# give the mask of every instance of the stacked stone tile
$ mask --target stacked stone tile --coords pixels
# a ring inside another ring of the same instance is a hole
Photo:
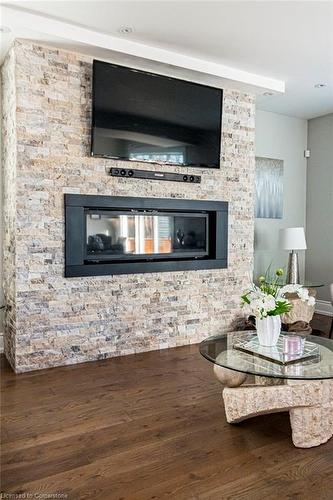
[[[16,98],[15,75],[15,55],[12,49],[3,65],[1,74],[2,118],[1,128],[2,138],[2,163],[5,201],[3,206],[4,210],[3,218],[4,236],[3,234],[4,248],[4,279],[3,283],[6,306],[5,323],[4,349],[7,357],[13,367],[15,366],[15,357],[16,351],[15,344],[16,322],[15,312],[16,292],[16,270],[15,265],[16,243],[16,170],[17,152],[16,129]]]
[[[202,174],[202,183],[198,185],[114,178],[107,175],[108,168],[124,163],[90,157],[90,134],[92,61],[90,57],[16,40],[2,68],[4,94],[3,107],[5,190],[5,295],[7,306],[7,317],[5,331],[5,353],[16,372],[87,361],[198,342],[209,335],[232,329],[241,313],[239,305],[239,293],[248,282],[253,259],[254,189],[254,121],[255,105],[253,96],[230,90],[224,91],[221,170],[206,170],[164,166],[166,171]],[[229,235],[229,269],[75,278],[64,278],[64,193],[118,195],[230,201]],[[142,168],[142,164],[131,163],[132,167]],[[152,165],[145,165],[145,169],[157,169]]]

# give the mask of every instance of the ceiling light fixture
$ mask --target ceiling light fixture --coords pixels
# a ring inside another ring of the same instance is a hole
[[[11,31],[11,29],[9,27],[5,26],[1,25],[3,26],[0,26],[0,33],[5,34],[10,33]]]
[[[327,85],[323,83],[318,83],[314,85],[314,88],[323,88],[327,87]]]
[[[124,34],[126,35],[132,33],[134,31],[133,28],[128,26],[123,26],[125,27],[120,27],[118,30],[118,31],[120,34]]]

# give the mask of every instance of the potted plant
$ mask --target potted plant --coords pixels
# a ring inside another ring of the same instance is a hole
[[[258,284],[252,283],[249,289],[245,291],[241,297],[242,303],[256,319],[256,326],[258,338],[260,345],[267,347],[271,347],[276,345],[281,331],[281,315],[290,312],[292,305],[285,296],[289,293],[295,293],[299,296],[301,300],[308,302],[309,305],[313,305],[315,301],[314,297],[309,296],[308,290],[300,285],[282,285],[281,280],[284,273],[283,269],[277,269],[273,277],[269,275],[269,269],[265,275],[259,277]]]

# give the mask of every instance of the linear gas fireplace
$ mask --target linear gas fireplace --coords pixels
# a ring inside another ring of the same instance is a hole
[[[181,270],[223,268],[227,266],[228,202],[122,197],[66,194],[65,198],[66,220],[65,242],[66,246],[66,260],[65,273],[66,277],[97,275],[106,275]]]

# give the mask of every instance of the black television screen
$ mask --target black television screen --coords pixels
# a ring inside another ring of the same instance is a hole
[[[220,89],[98,61],[93,62],[93,102],[91,155],[124,160],[129,160],[201,167],[220,168],[220,158],[222,103],[222,90]]]

